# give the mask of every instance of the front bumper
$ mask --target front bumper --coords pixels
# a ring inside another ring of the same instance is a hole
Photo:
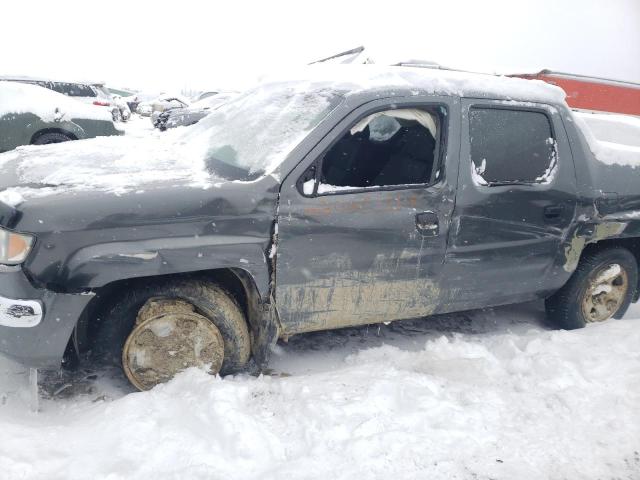
[[[55,369],[60,366],[65,350],[74,328],[88,303],[93,298],[93,294],[64,294],[36,288],[32,285],[19,267],[2,267],[0,274],[0,353],[5,355],[29,367],[38,368]]]

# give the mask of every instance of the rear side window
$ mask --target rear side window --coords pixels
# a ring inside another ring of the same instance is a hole
[[[470,136],[472,172],[475,182],[484,185],[548,183],[552,179],[557,163],[556,147],[549,118],[543,112],[493,108],[471,108],[470,113]]]
[[[52,89],[57,92],[64,94],[71,97],[97,97],[96,91],[95,91],[92,86],[84,84],[80,84],[63,82],[52,82]]]

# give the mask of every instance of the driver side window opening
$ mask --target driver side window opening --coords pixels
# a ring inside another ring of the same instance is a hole
[[[442,123],[445,112],[443,106],[430,108],[405,108],[383,111],[371,114],[360,120],[347,131],[322,157],[319,174],[305,175],[302,192],[307,195],[382,187],[420,185],[430,185],[438,181],[442,175],[439,166]],[[319,176],[319,183],[315,192],[315,183]]]

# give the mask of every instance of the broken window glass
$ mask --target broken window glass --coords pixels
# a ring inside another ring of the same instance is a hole
[[[341,190],[373,187],[430,184],[435,176],[437,145],[439,141],[439,127],[440,121],[436,114],[422,109],[399,109],[375,113],[366,117],[354,125],[324,156],[322,163],[322,173],[318,193],[324,193]]]

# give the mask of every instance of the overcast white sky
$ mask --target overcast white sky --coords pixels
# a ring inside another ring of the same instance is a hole
[[[64,1],[4,0],[2,6],[0,73],[48,76],[59,78],[105,80],[113,86],[128,86],[157,91],[186,88],[240,88],[259,75],[282,66],[295,66],[363,44],[378,63],[414,58],[429,59],[449,66],[487,70],[497,69],[530,70],[545,68],[640,82],[640,0],[490,0],[472,1],[454,0],[402,2],[394,1],[317,0],[313,2],[236,0],[225,2],[187,0],[161,1],[139,0]]]

